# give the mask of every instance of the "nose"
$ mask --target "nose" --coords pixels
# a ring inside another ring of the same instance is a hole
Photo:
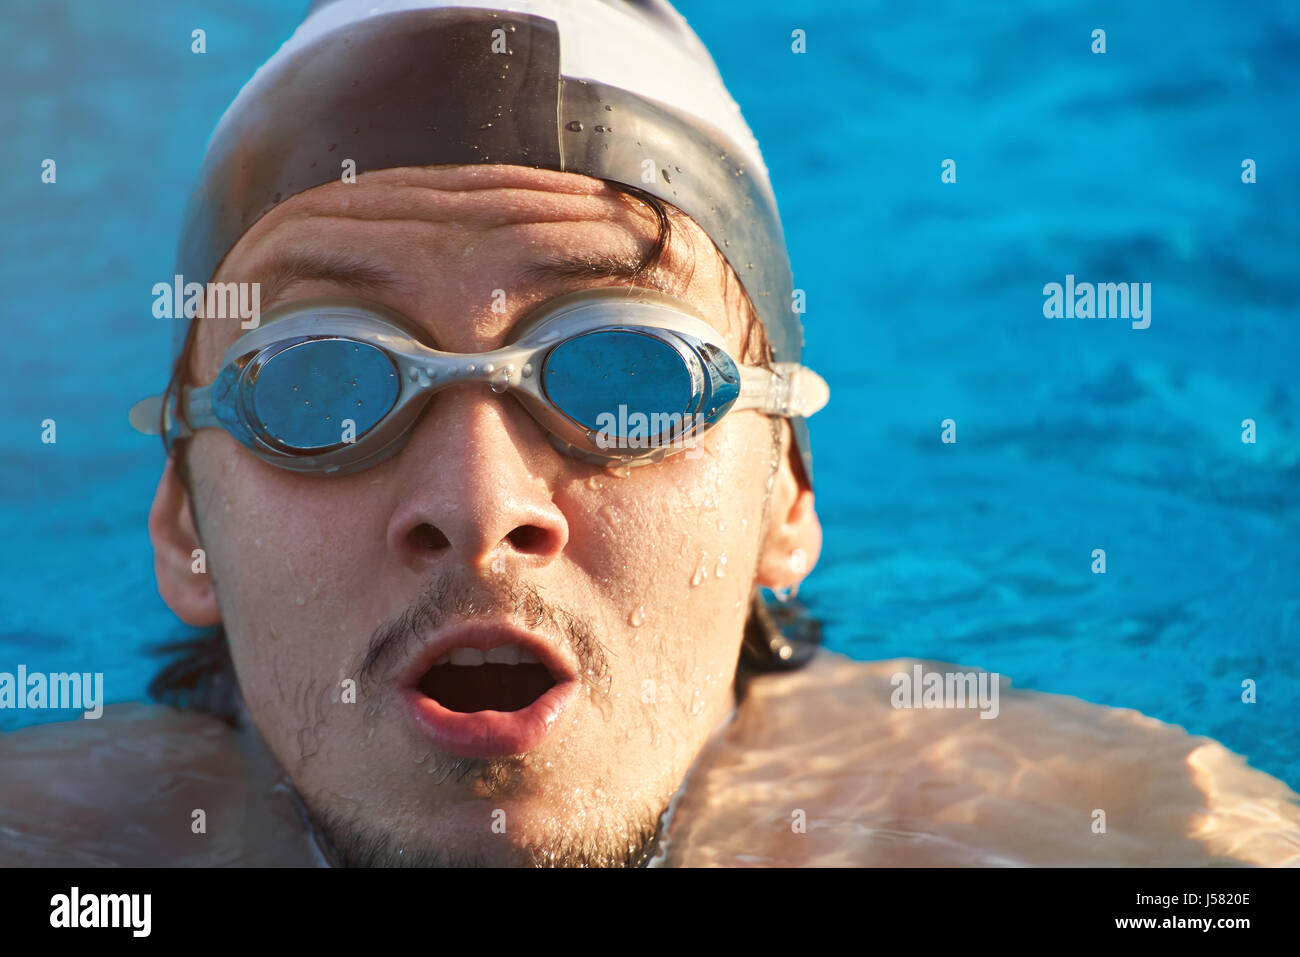
[[[435,395],[397,459],[399,483],[408,490],[392,516],[387,533],[388,548],[405,565],[420,573],[451,556],[478,572],[507,561],[513,570],[546,566],[562,553],[568,538],[568,523],[550,492],[558,457],[534,421],[514,400],[473,384],[450,388]]]

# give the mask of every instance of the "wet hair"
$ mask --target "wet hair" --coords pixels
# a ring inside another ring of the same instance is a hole
[[[169,659],[148,684],[148,694],[155,700],[181,708],[213,714],[233,726],[237,724],[239,692],[224,625],[204,629],[198,636],[165,642],[150,649],[153,654]],[[821,643],[820,625],[799,602],[768,603],[756,585],[752,593],[735,679],[736,701],[742,701],[752,678],[765,673],[798,669],[812,659]],[[638,188],[610,181],[607,185],[627,197],[644,203],[656,218],[657,238],[637,265],[638,275],[658,267],[672,238],[672,211],[664,201]],[[767,334],[746,291],[736,278],[744,311],[740,359],[747,363],[770,368],[774,356]],[[172,370],[166,394],[174,395],[189,382],[198,322],[192,322]],[[188,463],[189,439],[181,438],[171,446],[178,474],[193,504],[193,488]],[[773,444],[779,449],[783,420],[772,419]],[[728,264],[724,267],[725,294],[736,275]]]

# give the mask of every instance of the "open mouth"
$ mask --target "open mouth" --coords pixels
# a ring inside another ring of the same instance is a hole
[[[431,637],[425,653],[414,660],[399,681],[399,689],[417,731],[444,752],[464,757],[484,757],[520,754],[536,748],[550,735],[579,689],[577,663],[538,636],[503,625],[466,624]]]
[[[512,712],[528,708],[557,683],[553,675],[529,650],[517,644],[506,644],[484,651],[474,648],[457,648],[445,655],[424,673],[417,686],[421,693],[450,711],[464,713],[485,711]]]

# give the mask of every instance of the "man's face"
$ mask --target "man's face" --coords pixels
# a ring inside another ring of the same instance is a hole
[[[733,413],[699,441],[699,450],[651,466],[610,470],[564,456],[516,400],[478,384],[436,393],[400,454],[369,470],[347,476],[304,476],[264,464],[222,430],[201,430],[189,450],[198,528],[245,702],[264,738],[343,857],[351,863],[618,863],[637,859],[702,744],[733,706],[733,680],[750,594],[764,555],[767,508],[790,509],[793,484],[783,426],[774,447],[772,421],[754,412]],[[621,278],[518,280],[523,268],[558,253],[639,256],[656,233],[653,218],[595,179],[507,165],[390,170],[311,190],[282,204],[252,227],[227,257],[215,281],[262,282],[263,305],[328,295],[365,298],[401,312],[424,330],[428,344],[450,352],[481,352],[504,345],[519,319],[539,303],[577,288],[626,284]],[[429,665],[430,642],[451,635],[537,641],[568,669],[561,710],[541,709],[524,753],[483,753],[494,748],[431,733],[420,715],[421,681],[436,697],[516,695],[534,679],[468,665]],[[739,289],[702,230],[680,217],[663,265],[674,291],[720,331],[738,358],[744,331]],[[193,381],[212,382],[222,353],[240,333],[238,320],[200,320]],[[304,258],[366,261],[374,270],[347,278],[301,268],[286,278],[283,265]]]

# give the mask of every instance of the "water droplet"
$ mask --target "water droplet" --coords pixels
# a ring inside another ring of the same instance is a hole
[[[704,566],[702,563],[696,570],[691,580],[692,587],[699,586],[706,577],[706,571]]]
[[[715,573],[716,578],[720,579],[724,578],[727,559],[725,555],[719,555]]]
[[[583,124],[579,121],[574,120],[566,124],[566,129],[572,132],[579,132],[583,131]]]
[[[790,600],[792,592],[791,588],[774,588],[772,591],[774,598],[779,602],[784,604]]]
[[[591,475],[587,481],[587,486],[590,490],[597,491],[602,487],[596,475]]]
[[[629,614],[629,624],[633,627],[639,627],[643,625],[645,620],[644,608],[640,605]]]
[[[467,365],[467,372],[472,373],[476,372],[476,365],[471,363]]]
[[[510,385],[512,370],[508,367],[495,371],[490,380],[490,386],[493,392],[500,394],[506,392]],[[485,369],[485,371],[490,371],[490,369]]]
[[[533,367],[531,363],[525,363],[522,369],[522,375],[526,377],[531,376],[533,372]]]

